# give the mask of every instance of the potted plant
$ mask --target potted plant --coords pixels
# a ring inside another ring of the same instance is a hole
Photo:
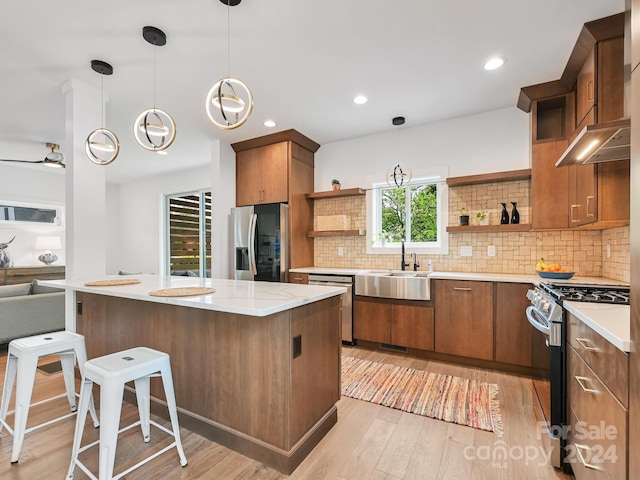
[[[331,180],[331,184],[334,191],[340,190],[341,186],[341,185],[339,180],[334,178],[334,179]]]
[[[477,216],[480,225],[489,225],[489,212],[487,211],[480,211],[482,212],[478,212],[476,216]]]
[[[469,225],[469,216],[466,208],[462,207],[460,211],[459,222],[460,225]]]

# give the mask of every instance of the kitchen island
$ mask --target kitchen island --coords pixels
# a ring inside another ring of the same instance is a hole
[[[137,346],[147,346],[170,354],[180,425],[285,473],[290,474],[337,421],[336,403],[340,397],[340,297],[345,288],[258,282],[149,275],[136,275],[132,277],[107,277],[114,280],[132,278],[140,280],[138,284],[111,286],[85,286],[86,281],[103,279],[74,279],[40,282],[49,286],[65,288],[73,298],[76,314],[67,319],[67,328],[85,335],[88,357],[92,358]],[[150,296],[150,291],[181,287],[211,287],[216,291],[206,295],[170,298]],[[165,416],[167,408],[161,408],[164,397],[159,379],[152,379],[152,412]],[[129,390],[127,400],[134,403],[135,395]]]

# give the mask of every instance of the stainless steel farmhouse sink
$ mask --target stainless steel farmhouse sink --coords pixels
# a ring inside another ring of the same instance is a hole
[[[428,272],[402,271],[387,270],[378,272],[371,272],[364,274],[357,275],[355,278],[355,295],[376,297],[415,300],[430,300],[430,285]]]

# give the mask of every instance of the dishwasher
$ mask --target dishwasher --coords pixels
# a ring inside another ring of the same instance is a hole
[[[350,345],[354,345],[353,330],[353,289],[354,277],[342,275],[329,275],[309,274],[308,283],[310,285],[337,286],[346,288],[347,292],[341,295],[342,301],[342,315],[341,334],[342,342]]]

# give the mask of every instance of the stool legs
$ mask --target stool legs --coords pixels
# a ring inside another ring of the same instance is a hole
[[[134,381],[141,427],[144,442],[150,442],[150,377],[146,376],[138,379]]]
[[[182,446],[177,413],[177,409],[170,365],[168,359],[161,369],[162,381],[172,426],[173,433],[175,440],[181,466],[187,466],[187,460]]]
[[[92,390],[93,382],[90,381],[83,378],[80,391],[80,395],[77,415],[75,428],[74,439],[72,447],[72,452],[71,461],[67,477],[69,479],[73,478],[73,474],[75,467],[76,460],[78,456],[85,422],[88,408],[89,408],[90,400],[92,401]]]
[[[82,379],[84,379],[84,366],[87,361],[86,351],[83,344],[80,348],[76,348],[76,356],[79,369]],[[90,389],[89,402],[88,407],[93,421],[94,427],[98,428],[100,424],[98,417],[96,413],[92,391]],[[74,389],[75,392],[75,386]],[[86,411],[85,414],[86,417]]]
[[[26,355],[18,361],[17,376],[17,381],[15,405],[15,421],[11,463],[18,462],[20,450],[24,439],[31,398],[35,379],[38,357]]]
[[[111,480],[113,475],[117,441],[121,412],[124,384],[118,381],[104,383],[100,388],[100,406],[101,410],[100,415],[103,420],[108,420],[101,423],[99,439],[100,443],[99,462],[99,480]]]
[[[17,372],[17,358],[9,353],[8,355],[6,369],[5,380],[3,389],[2,400],[0,406],[0,420],[0,434],[1,434],[6,418],[16,376]]]
[[[77,410],[75,394],[75,379],[74,375],[75,365],[75,355],[73,351],[68,352],[61,352],[59,355],[63,373],[63,377],[66,389],[68,401],[72,412]]]

